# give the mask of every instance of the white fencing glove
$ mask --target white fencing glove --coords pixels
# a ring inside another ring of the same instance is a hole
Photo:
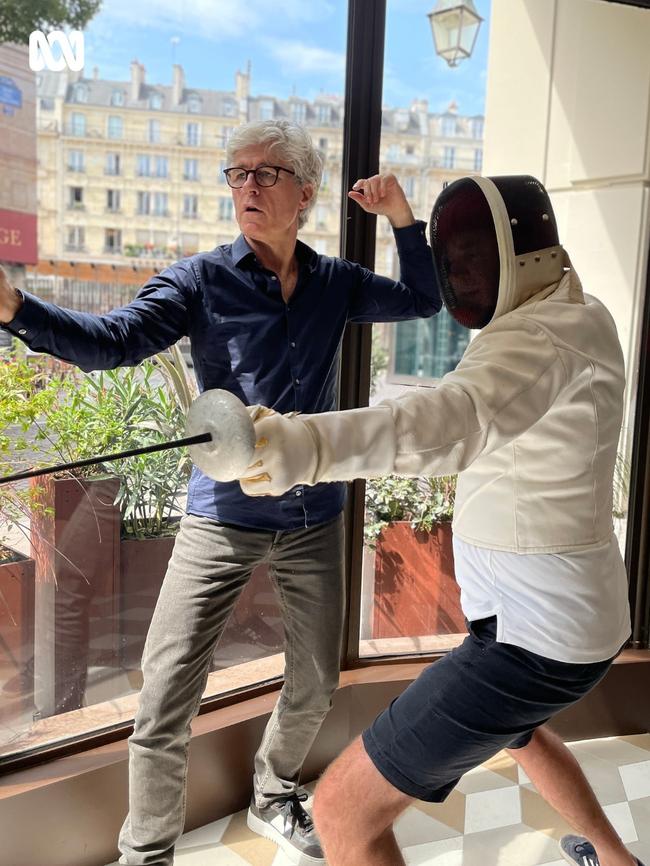
[[[281,415],[262,407],[248,407],[254,422],[256,438],[255,458],[239,481],[243,492],[252,496],[266,495],[277,496],[299,484],[313,485],[319,482],[342,481],[362,477],[375,477],[390,473],[393,469],[396,447],[394,425],[390,408],[385,406],[318,414],[297,414]]]
[[[294,413],[282,415],[264,407],[249,407],[249,411],[254,422],[256,435],[255,458],[240,481],[243,492],[251,496],[278,496],[297,484],[314,484],[317,461],[317,451],[316,442],[310,429],[301,416]]]

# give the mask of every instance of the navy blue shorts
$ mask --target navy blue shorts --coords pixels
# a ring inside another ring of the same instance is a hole
[[[496,642],[496,617],[468,624],[469,634],[462,644],[426,669],[375,721],[362,735],[366,752],[380,773],[398,790],[420,800],[442,803],[463,774],[487,760],[504,748],[520,748],[528,744],[535,729],[561,710],[575,703],[595,686],[607,672],[613,660],[586,664],[572,664],[551,660],[518,647]]]

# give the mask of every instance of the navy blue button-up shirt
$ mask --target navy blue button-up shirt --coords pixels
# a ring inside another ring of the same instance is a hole
[[[35,350],[50,353],[87,371],[133,365],[189,335],[194,368],[200,390],[219,388],[232,392],[248,405],[260,403],[281,412],[317,413],[336,409],[339,349],[347,322],[385,322],[432,316],[442,306],[422,221],[394,231],[401,267],[400,282],[383,277],[346,260],[319,255],[298,240],[296,252],[300,268],[296,287],[288,303],[283,302],[278,276],[261,266],[243,235],[233,242],[175,263],[148,281],[129,304],[101,316],[58,308],[26,293],[23,307],[7,328]],[[288,530],[332,520],[343,508],[345,485],[323,484],[295,488],[280,497],[248,498],[236,483],[215,483],[195,467],[188,487],[188,512],[232,524],[274,530]]]

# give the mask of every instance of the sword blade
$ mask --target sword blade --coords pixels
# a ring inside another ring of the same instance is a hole
[[[115,453],[87,458],[80,460],[22,472],[0,477],[0,485],[22,480],[56,473],[117,460],[139,455],[208,442],[212,440],[212,435],[207,432],[184,438],[150,445]]]

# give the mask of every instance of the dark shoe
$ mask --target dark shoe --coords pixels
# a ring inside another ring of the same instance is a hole
[[[275,800],[265,807],[258,807],[253,799],[248,810],[247,825],[254,832],[274,842],[288,855],[292,862],[301,866],[309,864],[325,864],[325,858],[311,818],[301,804],[307,800],[307,794],[294,794],[288,797]]]
[[[585,837],[572,835],[566,835],[559,841],[559,848],[565,860],[574,866],[600,866],[598,856],[592,844]],[[644,866],[638,858],[637,861],[638,866]]]
[[[575,866],[600,866],[598,857],[594,847],[585,837],[570,835],[566,835],[560,839],[559,845],[560,850],[565,860]]]

